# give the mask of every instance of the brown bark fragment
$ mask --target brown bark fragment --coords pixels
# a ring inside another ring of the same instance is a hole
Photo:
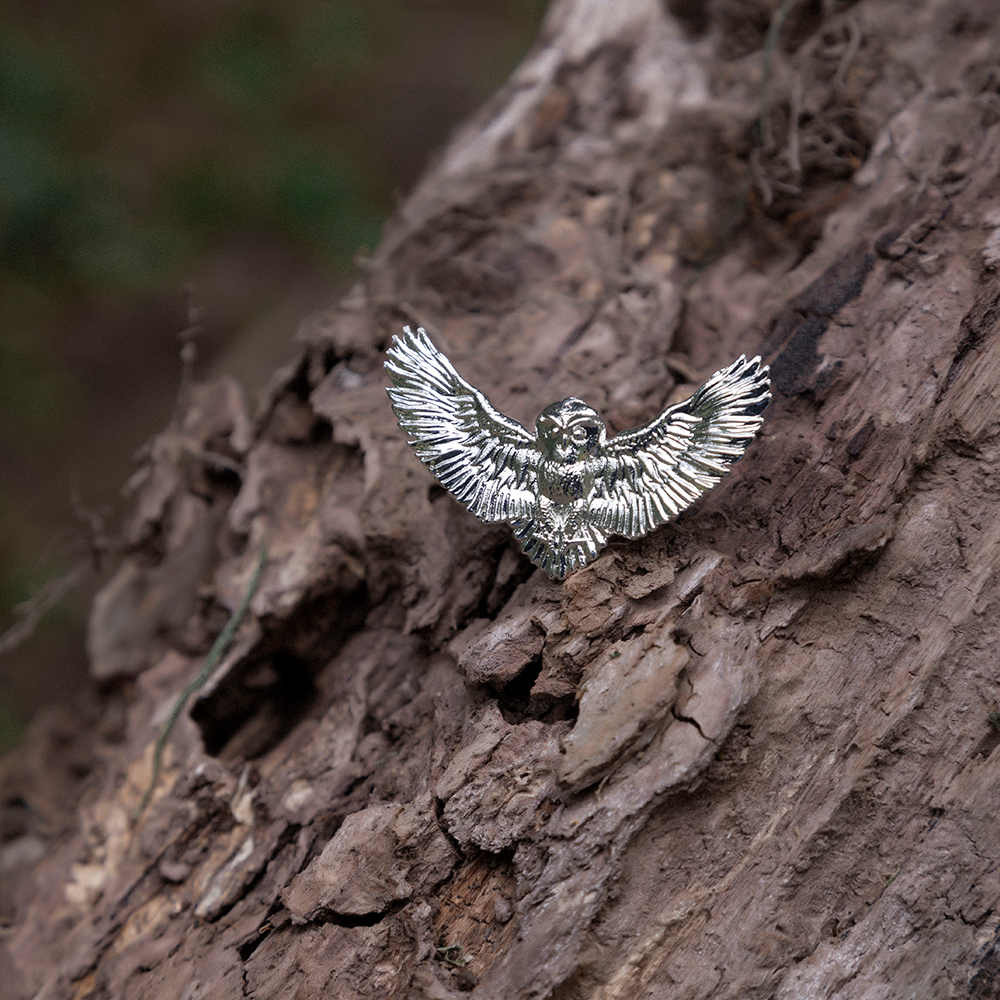
[[[571,788],[581,788],[602,776],[624,751],[640,754],[652,739],[676,699],[679,675],[690,659],[687,650],[671,641],[672,627],[668,627],[645,632],[641,637],[613,645],[607,652],[607,660],[590,666],[579,689],[579,714],[572,731],[563,741],[564,756],[557,769],[557,778]]]
[[[457,859],[456,853],[436,825],[431,798],[427,796],[411,804],[372,806],[348,816],[318,857],[300,875],[296,876],[282,898],[295,923],[308,923],[324,912],[346,915],[383,914],[392,903],[431,891],[449,874]]]

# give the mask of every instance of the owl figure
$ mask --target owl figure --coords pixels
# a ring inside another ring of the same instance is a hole
[[[528,558],[558,580],[594,559],[613,534],[637,539],[681,512],[716,484],[745,451],[762,424],[762,413],[770,399],[768,369],[758,356],[748,362],[743,356],[711,377],[690,399],[670,407],[645,425],[609,437],[599,413],[573,396],[545,408],[537,418],[534,434],[494,408],[484,394],[461,378],[446,357],[434,347],[423,329],[404,328],[402,337],[394,336],[385,364],[394,385],[387,390],[395,413],[417,455],[456,498],[485,522],[508,521]]]

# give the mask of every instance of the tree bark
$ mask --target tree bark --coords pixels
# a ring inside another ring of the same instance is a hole
[[[771,47],[772,3],[661,6],[658,0],[558,0],[535,48],[505,88],[461,131],[400,210],[351,295],[301,328],[302,360],[276,375],[260,413],[249,421],[233,382],[188,386],[177,420],[147,448],[128,537],[133,552],[95,604],[90,643],[95,679],[86,712],[44,720],[2,773],[6,805],[1,996],[45,998],[548,998],[999,998],[999,713],[1000,483],[1000,21],[986,0],[881,0],[793,7]],[[573,394],[599,408],[613,431],[639,424],[741,352],[771,363],[774,395],[761,435],[723,483],[676,521],[639,541],[616,541],[591,565],[558,583],[528,564],[503,526],[481,524],[440,489],[408,448],[384,394],[383,349],[403,323],[422,325],[499,408],[530,427],[544,405]],[[164,717],[245,591],[263,540],[269,557],[247,624],[172,736],[153,800],[136,821]]]

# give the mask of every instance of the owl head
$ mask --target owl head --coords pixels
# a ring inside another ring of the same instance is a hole
[[[570,397],[545,408],[536,420],[536,432],[540,448],[547,457],[559,461],[581,461],[596,454],[606,442],[606,431],[604,423],[597,411],[579,399]]]

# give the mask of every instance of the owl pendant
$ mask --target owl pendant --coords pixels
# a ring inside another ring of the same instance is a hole
[[[395,413],[417,455],[456,498],[485,522],[508,521],[528,558],[558,580],[594,559],[613,534],[637,539],[680,513],[716,484],[745,451],[762,424],[762,413],[770,400],[768,368],[758,356],[748,362],[743,356],[711,377],[695,394],[641,427],[620,432],[609,439],[601,416],[591,407],[573,396],[545,408],[537,418],[534,434],[493,407],[484,394],[461,378],[446,357],[434,347],[424,330],[404,327],[403,336],[394,336],[385,364],[394,385],[387,389]]]

